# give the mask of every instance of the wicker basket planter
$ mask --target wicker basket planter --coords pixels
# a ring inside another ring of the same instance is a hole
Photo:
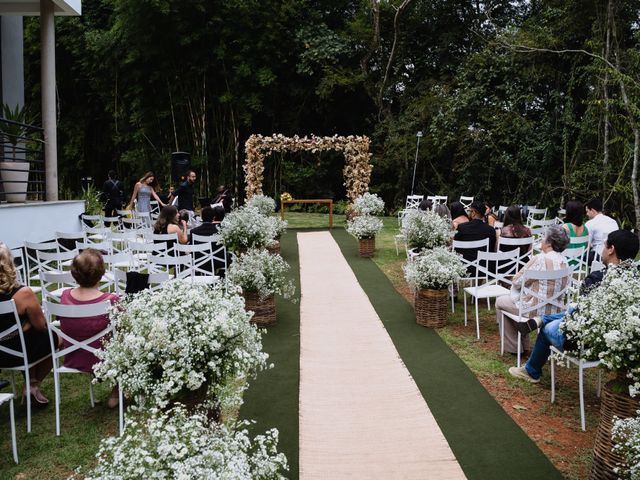
[[[416,323],[423,326],[435,328],[446,325],[447,317],[448,289],[420,289],[415,292],[414,305],[416,317]]]
[[[273,325],[276,323],[276,307],[274,294],[263,300],[260,299],[258,293],[254,292],[248,292],[244,291],[243,295],[245,299],[245,307],[247,311],[253,311],[254,315],[250,321],[260,327],[265,327]]]
[[[375,250],[375,236],[374,238],[364,239],[359,239],[359,253],[360,257],[369,258],[373,257]]]
[[[273,242],[273,243],[266,247],[268,252],[275,255],[281,253],[280,242],[277,240]]]
[[[633,398],[624,393],[617,393],[612,390],[612,385],[617,380],[613,380],[604,385],[601,399],[600,416],[600,422],[597,429],[594,447],[593,461],[590,478],[592,480],[618,480],[618,475],[614,474],[614,469],[618,463],[623,463],[623,458],[619,455],[612,452],[613,443],[611,438],[611,434],[614,416],[621,418],[627,418],[635,416],[636,411],[640,409],[640,398]]]

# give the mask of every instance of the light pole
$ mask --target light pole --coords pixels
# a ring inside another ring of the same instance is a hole
[[[420,139],[423,135],[422,131],[418,131],[416,135],[417,139],[416,151],[414,163],[413,175],[412,184],[411,195],[415,194],[414,193],[415,178],[417,165],[419,148],[420,143]]]

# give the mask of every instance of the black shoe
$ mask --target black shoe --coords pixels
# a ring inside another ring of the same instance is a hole
[[[536,317],[529,319],[525,322],[515,322],[515,327],[517,331],[523,335],[527,335],[531,332],[539,328],[538,322]]]

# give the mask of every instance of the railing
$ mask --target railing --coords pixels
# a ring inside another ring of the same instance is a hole
[[[28,200],[45,200],[46,196],[44,149],[44,132],[42,128],[5,119],[0,117],[0,201],[12,201],[16,202]]]

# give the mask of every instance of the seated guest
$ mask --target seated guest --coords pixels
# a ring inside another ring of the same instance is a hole
[[[105,272],[105,267],[102,255],[97,249],[85,249],[73,259],[71,267],[71,274],[78,284],[78,287],[64,290],[61,296],[60,303],[64,305],[88,305],[108,301],[115,304],[118,300],[118,296],[112,293],[99,291],[99,285],[100,281]],[[91,317],[79,318],[70,318],[60,317],[60,328],[65,334],[74,339],[82,341],[90,338],[109,326],[109,318],[105,315]],[[92,373],[92,368],[100,360],[93,354],[81,348],[66,354],[64,358],[64,367],[73,368],[88,373]],[[118,405],[118,388],[114,387],[107,402],[110,409]],[[88,345],[97,348],[101,347],[101,341],[97,340]],[[64,348],[72,345],[64,339]]]
[[[450,221],[451,219],[451,214],[449,210],[446,205],[442,203],[437,203],[439,204],[436,204],[433,211],[441,217],[446,219]]]
[[[432,210],[433,208],[433,202],[429,199],[425,199],[421,201],[418,207],[419,210],[425,211]]]
[[[469,221],[464,205],[460,201],[455,201],[451,203],[451,208],[452,226],[453,230],[457,230],[458,224],[465,223]]]
[[[491,203],[485,201],[484,222],[493,227],[495,226],[495,223],[498,219],[497,215],[493,212],[493,207]]]
[[[31,289],[18,283],[18,275],[10,249],[0,241],[0,302],[14,300],[22,328],[25,346],[24,352],[18,331],[14,331],[0,340],[0,346],[19,352],[25,353],[29,364],[37,361],[51,354],[51,347],[46,320],[37,297]],[[40,389],[40,384],[51,370],[53,365],[50,357],[29,369],[30,382],[29,391],[34,405],[44,406],[49,402]],[[0,370],[4,367],[14,367],[23,365],[23,359],[0,350]],[[16,325],[14,314],[2,314],[0,318],[0,333]],[[62,344],[54,333],[54,345]],[[26,388],[22,391],[24,396]]]
[[[482,202],[474,201],[469,208],[469,215],[470,221],[458,225],[457,232],[454,237],[454,240],[467,241],[474,241],[481,240],[489,238],[489,251],[495,251],[496,233],[495,229],[484,222],[485,206]],[[477,257],[478,249],[462,249],[458,252],[468,261],[474,261]]]
[[[584,242],[571,244],[567,248],[586,248],[588,244],[589,229],[584,224],[584,219],[585,209],[582,203],[578,201],[568,201],[565,207],[566,212],[563,227],[568,233],[570,238],[583,237]]]
[[[211,206],[213,207],[218,206],[223,206],[225,213],[230,213],[233,202],[231,194],[225,185],[220,185],[217,190],[216,195]]]
[[[609,233],[618,229],[618,224],[614,219],[602,213],[603,209],[602,201],[598,199],[591,199],[585,206],[586,214],[589,219],[585,225],[588,230],[591,244],[592,251],[599,252],[602,248],[605,240]]]
[[[542,369],[549,357],[551,345],[562,351],[564,350],[566,339],[561,327],[564,319],[565,312],[535,317],[526,322],[516,323],[516,328],[524,335],[540,327],[540,330],[534,348],[524,367],[509,367],[509,372],[512,376],[526,380],[532,383],[538,383],[542,373]],[[625,230],[616,230],[608,235],[602,253],[603,263],[607,266],[616,265],[625,260],[634,259],[638,253],[640,245],[638,237],[634,234]],[[589,289],[599,284],[607,270],[594,272],[587,277],[583,284],[583,293],[588,294]]]
[[[568,268],[567,261],[561,252],[565,249],[569,242],[568,233],[559,225],[555,225],[548,228],[541,244],[542,253],[534,256],[513,278],[512,282],[514,289],[519,289],[523,286],[522,279],[524,272],[528,270],[541,271],[554,271]],[[527,287],[532,290],[546,293],[547,298],[552,298],[565,288],[571,277],[568,276],[559,280],[528,280]],[[503,312],[518,314],[520,297],[515,293],[501,296],[496,299],[496,313],[499,324]],[[504,325],[505,351],[512,353],[517,353],[517,331],[515,327],[516,322],[505,316]],[[540,302],[533,295],[523,297],[523,307],[531,307]],[[530,344],[528,335],[523,335],[522,339],[521,352],[529,351]],[[557,313],[558,309],[548,303],[540,314]]]
[[[162,209],[154,226],[154,234],[169,234],[176,233],[180,244],[184,244],[188,243],[187,223],[184,219],[180,219],[178,209],[174,206],[170,205],[162,208]],[[168,248],[172,248],[172,245],[168,245]]]
[[[505,238],[527,238],[532,236],[532,233],[529,227],[523,225],[522,219],[521,208],[518,206],[515,205],[508,207],[504,213],[504,223],[502,228],[498,232],[500,237]],[[514,250],[517,246],[505,245],[500,245],[500,250],[505,251]],[[527,245],[522,245],[520,248],[520,254],[523,255],[532,247]]]

